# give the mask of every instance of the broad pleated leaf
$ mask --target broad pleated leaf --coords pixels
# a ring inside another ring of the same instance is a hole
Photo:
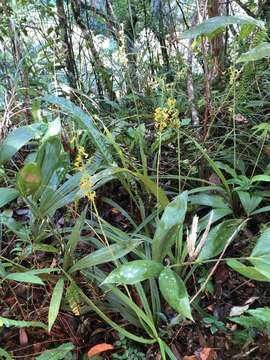
[[[163,265],[154,261],[150,260],[136,260],[120,266],[111,272],[107,278],[103,282],[103,284],[110,284],[114,283],[123,284],[135,284],[139,282],[159,276],[159,275],[163,268]]]
[[[253,280],[259,281],[263,281],[270,282],[270,278],[268,278],[265,276],[254,267],[252,266],[248,266],[244,264],[243,264],[237,260],[233,259],[227,261],[228,266],[229,266],[236,271],[241,274],[241,275]]]
[[[229,241],[231,242],[241,229],[242,220],[235,219],[237,220],[226,220],[212,228],[209,233],[205,243],[197,260],[204,260],[212,258],[220,254]]]
[[[13,155],[31,140],[31,139],[38,138],[46,131],[47,125],[40,123],[34,123],[34,124],[21,127],[16,129],[11,132],[0,146],[0,165],[11,159]]]
[[[11,273],[9,274],[5,277],[6,279],[15,281],[20,282],[33,284],[44,285],[44,282],[37,276],[31,273],[25,272],[19,272],[17,273]]]
[[[9,188],[0,188],[0,208],[4,206],[10,202],[15,199],[19,196],[19,192],[15,189]]]
[[[60,108],[67,112],[75,119],[79,122],[81,126],[89,131],[89,135],[95,146],[101,153],[106,161],[111,164],[113,163],[113,159],[111,154],[109,150],[108,143],[105,136],[101,133],[95,124],[92,118],[82,110],[82,109],[75,105],[70,101],[66,99],[59,97],[49,95],[44,97],[44,100],[52,104],[60,106]]]
[[[83,211],[80,216],[77,220],[75,225],[73,228],[69,238],[68,242],[65,247],[65,249],[63,265],[64,270],[67,270],[70,266],[72,264],[74,252],[76,248],[77,244],[80,239],[80,235],[82,228],[83,227],[86,213],[86,211]]]
[[[189,301],[189,297],[184,283],[182,279],[172,270],[170,268],[166,268],[160,273],[159,280],[159,286],[162,294],[164,298],[170,306],[180,314],[187,318],[192,320],[191,310]]]
[[[153,259],[157,261],[161,262],[166,255],[173,244],[175,238],[174,236],[178,228],[183,222],[186,214],[187,206],[188,193],[185,191],[178,196],[171,202],[167,205],[160,220],[155,233],[152,246],[153,255]]]
[[[259,60],[268,57],[270,57],[270,43],[266,42],[264,42],[242,54],[241,55],[237,61],[237,63],[242,62],[247,62]]]
[[[239,197],[243,207],[248,217],[252,212],[252,211],[256,209],[263,199],[262,197],[255,195],[248,193],[250,192],[242,191],[237,191],[237,193]]]
[[[260,174],[262,175],[257,175],[251,178],[251,183],[258,182],[270,182],[270,175]]]
[[[225,27],[231,25],[238,25],[249,24],[255,27],[264,28],[264,22],[247,16],[216,16],[218,17],[213,17],[206,20],[200,24],[182,33],[181,37],[186,39],[195,38],[199,36],[205,35],[209,35],[217,30]]]
[[[48,331],[50,332],[56,319],[58,315],[61,303],[64,287],[64,279],[62,278],[60,279],[59,279],[55,286],[53,291],[49,308],[48,321]]]
[[[269,263],[269,267],[270,265],[270,228],[265,229],[258,239],[254,248],[251,253],[251,258],[257,258]],[[255,266],[256,264],[256,259],[252,260],[251,261]]]
[[[218,195],[211,195],[203,193],[201,193],[201,194],[189,196],[189,200],[191,204],[202,205],[208,206],[212,208],[224,208],[229,207],[228,203],[222,197]]]
[[[127,244],[114,244],[109,247],[104,247],[100,249],[95,251],[79,260],[70,268],[69,273],[88,268],[101,264],[116,260],[126,255],[137,247],[141,243],[138,241],[133,241],[127,242]]]

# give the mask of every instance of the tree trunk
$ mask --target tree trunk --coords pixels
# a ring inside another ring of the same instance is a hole
[[[7,6],[4,7],[5,16],[7,16],[8,22],[8,28],[11,45],[12,52],[14,64],[17,68],[20,75],[23,89],[24,97],[24,109],[27,123],[30,123],[32,119],[31,106],[29,91],[29,70],[22,55],[22,51],[21,51],[19,35],[20,35],[18,31],[12,15],[11,9]]]
[[[86,42],[89,47],[92,57],[92,65],[98,77],[97,84],[101,91],[101,86],[105,91],[110,100],[115,100],[116,98],[115,92],[113,90],[113,83],[110,75],[104,65],[95,46],[92,31],[84,23],[81,17],[81,0],[71,0],[72,8],[75,20],[77,24],[80,28]]]
[[[136,35],[135,34],[135,27],[138,19],[136,13],[136,8],[132,2],[128,2],[129,9],[128,16],[124,25],[125,43],[125,52],[127,60],[128,71],[127,92],[128,93],[139,90],[138,76],[137,71],[137,56],[135,46]]]
[[[64,54],[66,71],[70,87],[77,90],[77,72],[75,60],[73,51],[72,40],[70,35],[70,31],[66,14],[64,6],[64,0],[56,0],[57,12],[58,17],[59,21],[58,27],[60,31],[60,36]]]
[[[222,73],[222,72],[224,65],[223,56],[224,58],[224,42],[223,33],[220,33],[213,37],[210,42],[212,59],[213,64],[210,73],[210,79],[212,80],[218,78],[219,78]],[[220,0],[208,0],[208,14],[209,18],[222,15],[221,14],[221,7]]]

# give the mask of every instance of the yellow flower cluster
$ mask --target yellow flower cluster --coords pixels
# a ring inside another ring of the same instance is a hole
[[[93,185],[92,178],[89,174],[85,173],[83,173],[80,180],[80,191],[81,189],[84,193],[84,196],[87,197],[90,202],[92,202],[94,201],[96,196],[96,192],[92,190]]]
[[[82,171],[84,169],[86,160],[87,160],[88,156],[88,155],[85,151],[84,147],[82,146],[78,146],[78,150],[76,158],[74,164],[75,168],[79,171]]]
[[[160,133],[162,133],[166,128],[177,129],[179,128],[179,111],[176,107],[176,99],[170,98],[169,98],[166,103],[166,107],[161,108],[161,107],[156,108],[154,113],[155,125],[156,130]]]

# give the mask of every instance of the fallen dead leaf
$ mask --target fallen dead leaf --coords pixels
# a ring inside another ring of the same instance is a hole
[[[203,348],[200,352],[200,360],[215,360],[217,359],[217,355],[216,351],[212,348],[205,348],[207,347]]]
[[[245,305],[250,305],[254,302],[260,298],[258,296],[254,296],[250,298],[246,301],[245,300]]]
[[[89,349],[88,354],[87,352],[88,357],[92,357],[101,353],[109,350],[113,350],[114,348],[111,344],[103,343],[99,344],[98,344]]]
[[[234,306],[231,308],[229,316],[231,317],[235,316],[239,316],[243,314],[247,309],[248,311],[249,305],[245,305],[243,306]]]

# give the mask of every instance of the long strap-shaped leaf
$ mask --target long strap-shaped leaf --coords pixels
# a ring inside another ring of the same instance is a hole
[[[60,108],[69,113],[74,119],[78,120],[81,126],[85,128],[89,131],[89,135],[96,147],[102,154],[104,158],[109,164],[113,164],[113,158],[108,148],[108,144],[107,144],[105,136],[100,132],[94,123],[93,119],[81,109],[70,101],[66,99],[59,97],[51,95],[46,95],[43,99],[48,102],[52,104],[60,106]]]
[[[146,339],[142,337],[133,334],[122,327],[113,321],[101,310],[94,303],[80,288],[68,274],[63,271],[68,279],[69,279],[74,286],[78,292],[83,301],[105,321],[117,331],[133,341],[145,344],[152,344],[156,342],[158,340],[154,339]]]
[[[62,298],[64,287],[64,279],[62,278],[60,279],[59,279],[55,286],[53,291],[51,300],[49,308],[48,321],[48,331],[50,332],[56,319],[58,315]]]
[[[6,138],[0,146],[0,165],[11,159],[14,154],[31,140],[31,139],[38,138],[43,135],[47,128],[47,125],[40,123],[34,123],[34,124],[21,127],[17,128],[10,132]]]
[[[218,17],[213,17],[206,20],[200,24],[182,33],[181,37],[186,39],[195,38],[199,36],[206,36],[211,34],[217,30],[233,24],[239,25],[243,25],[247,24],[255,27],[264,28],[264,22],[260,20],[257,20],[251,17],[247,16],[216,16]]]

